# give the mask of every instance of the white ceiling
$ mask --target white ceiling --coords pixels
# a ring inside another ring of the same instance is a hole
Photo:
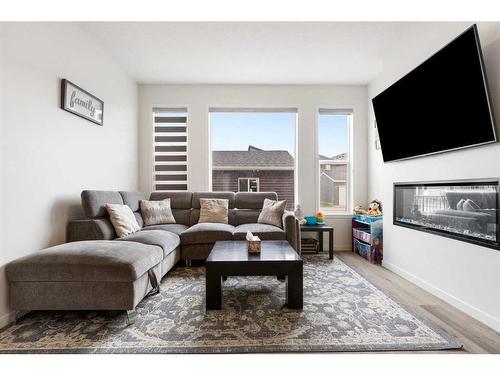
[[[98,23],[80,23],[81,28],[105,49],[131,77],[140,83],[180,83],[189,84],[202,83],[225,84],[367,84],[381,72],[384,53],[394,42],[403,37],[407,29],[413,32],[420,27],[425,27],[425,23],[333,22],[240,23],[206,22],[202,23],[156,22],[102,22]]]

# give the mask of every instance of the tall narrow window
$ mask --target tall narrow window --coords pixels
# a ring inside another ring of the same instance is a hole
[[[184,191],[188,189],[187,158],[187,144],[188,139],[187,126],[187,108],[153,108],[153,114],[154,152],[153,191]]]
[[[212,181],[212,191],[257,192],[277,192],[279,200],[287,200],[287,209],[293,209],[295,200],[295,141],[297,116],[296,109],[210,109],[210,116],[212,165],[211,177]]]
[[[319,185],[319,205],[321,210],[332,213],[344,213],[350,210],[350,157],[350,130],[352,122],[352,111],[340,110],[331,110],[321,109],[319,112],[318,135]]]

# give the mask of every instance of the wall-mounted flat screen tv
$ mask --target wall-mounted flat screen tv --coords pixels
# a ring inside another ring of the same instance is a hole
[[[495,125],[488,90],[481,49],[476,25],[474,25],[401,79],[372,99],[384,162],[410,158],[496,142]]]

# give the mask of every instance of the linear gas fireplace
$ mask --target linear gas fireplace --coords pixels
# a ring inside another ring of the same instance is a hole
[[[423,183],[394,183],[394,209],[393,224],[445,236],[500,250],[499,201],[499,179],[490,179],[489,180],[433,182]]]

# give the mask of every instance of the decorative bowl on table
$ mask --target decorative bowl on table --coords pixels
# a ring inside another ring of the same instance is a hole
[[[305,218],[307,226],[308,225],[315,225],[317,224],[317,220],[316,216],[306,216]]]

